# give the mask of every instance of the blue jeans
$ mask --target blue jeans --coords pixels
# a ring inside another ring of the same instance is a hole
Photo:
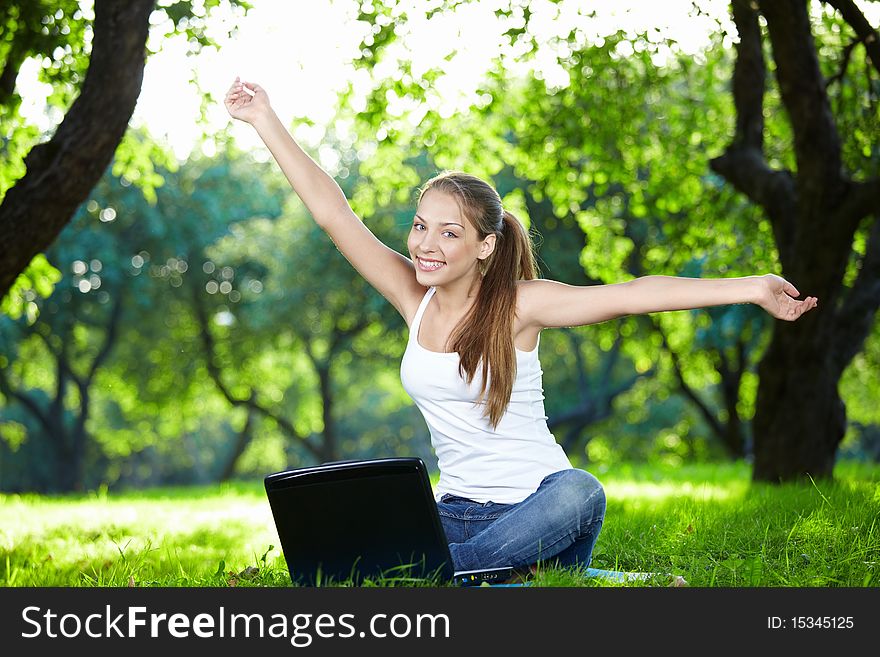
[[[502,566],[525,567],[538,562],[555,562],[559,565],[587,567],[590,562],[593,548],[603,523],[606,503],[603,487],[592,474],[580,469],[567,469],[549,475],[543,479],[537,490],[521,502],[513,504],[481,503],[445,493],[437,503],[439,513],[449,546],[455,570],[472,570]]]

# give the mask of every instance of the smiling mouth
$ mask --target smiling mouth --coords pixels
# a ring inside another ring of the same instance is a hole
[[[420,270],[428,272],[436,271],[446,264],[441,261],[431,260],[427,260],[420,258],[416,258]]]

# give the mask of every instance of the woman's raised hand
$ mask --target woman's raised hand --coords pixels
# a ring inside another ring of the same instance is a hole
[[[242,82],[237,76],[225,96],[225,105],[230,115],[234,118],[251,124],[262,114],[267,112],[270,108],[268,96],[263,88],[256,84],[248,82]]]
[[[761,278],[762,286],[762,291],[757,303],[775,318],[788,321],[794,321],[806,312],[817,306],[817,298],[809,296],[800,301],[793,298],[800,294],[793,285],[781,277],[773,274],[766,274]]]

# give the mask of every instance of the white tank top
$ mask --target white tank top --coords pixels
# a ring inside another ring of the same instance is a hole
[[[538,357],[538,347],[528,352],[515,349],[517,368],[510,403],[495,429],[483,414],[484,406],[476,404],[481,380],[479,368],[470,386],[459,373],[458,353],[429,351],[419,344],[418,335],[422,317],[436,289],[431,286],[425,295],[411,324],[407,346],[401,364],[401,380],[404,388],[421,411],[430,431],[432,445],[438,459],[440,478],[435,493],[437,499],[447,493],[481,502],[518,503],[535,491],[543,478],[552,473],[573,467],[549,429],[543,403],[542,372]]]

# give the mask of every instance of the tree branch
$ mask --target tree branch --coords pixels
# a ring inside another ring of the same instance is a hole
[[[7,377],[7,370],[0,367],[0,390],[7,399],[14,399],[21,403],[30,414],[34,416],[47,433],[51,435],[51,424],[48,417],[40,407],[36,400],[23,392],[13,388],[10,383]]]
[[[723,442],[724,430],[714,413],[703,401],[692,387],[687,384],[684,378],[682,369],[678,355],[669,343],[666,334],[657,318],[650,316],[656,330],[660,335],[664,347],[670,355],[675,373],[679,383],[680,387],[684,393],[696,406],[706,422],[719,439]]]
[[[580,340],[578,334],[572,330],[567,328],[563,330],[571,343],[576,362],[576,372],[578,379],[578,389],[582,393],[580,401],[572,407],[548,420],[548,427],[553,433],[563,425],[571,424],[563,439],[564,447],[569,448],[584,427],[610,416],[613,403],[617,396],[630,389],[640,378],[653,376],[655,369],[653,368],[647,372],[635,375],[609,388],[602,388],[591,385],[586,375],[587,371],[580,348]],[[615,343],[604,361],[602,374],[594,379],[611,383],[611,373],[615,364],[619,359],[622,334],[618,334]],[[598,391],[593,395],[589,395],[590,391]]]
[[[723,177],[738,191],[742,193],[757,205],[765,209],[770,219],[775,223],[784,221],[785,217],[790,216],[797,199],[794,177],[790,171],[774,169],[767,164],[762,152],[754,148],[732,144],[723,155],[710,160],[710,169]]]
[[[834,216],[833,220],[847,226],[847,235],[858,227],[859,222],[865,217],[872,214],[880,216],[880,178],[873,178],[863,182],[851,182],[848,186],[848,192]]]
[[[588,398],[590,386],[586,374],[587,369],[583,361],[583,356],[580,349],[582,343],[573,329],[565,327],[561,331],[568,337],[575,360],[576,375],[578,380],[578,389],[582,392],[584,400]]]
[[[252,388],[247,397],[236,397],[222,380],[222,369],[216,354],[216,342],[210,330],[210,325],[207,313],[199,297],[200,290],[196,286],[192,290],[194,311],[200,328],[200,335],[205,352],[206,363],[209,374],[217,387],[230,404],[234,406],[241,406],[259,413],[274,420],[286,435],[302,445],[319,460],[324,456],[322,450],[314,445],[298,432],[291,422],[258,402],[256,398],[256,394]]]
[[[766,66],[763,54],[761,30],[758,20],[758,14],[750,0],[732,0],[731,5],[733,17],[739,36],[739,42],[736,47],[737,56],[732,81],[732,88],[736,113],[736,128],[734,137],[724,154],[710,160],[710,168],[757,205],[765,209],[774,226],[777,238],[790,234],[790,226],[784,225],[794,206],[796,197],[793,177],[788,170],[776,170],[768,165],[763,155],[763,100],[766,83]]]
[[[36,333],[38,337],[42,340],[50,354],[57,360],[61,360],[61,353],[51,344],[50,337],[52,334],[52,330],[50,326],[39,318],[32,328],[32,333]]]
[[[828,4],[835,8],[856,33],[858,38],[856,43],[863,42],[868,56],[876,69],[880,73],[880,35],[870,24],[858,7],[850,0],[823,0]]]
[[[117,295],[112,307],[106,330],[103,344],[97,355],[91,365],[83,383],[86,388],[90,385],[97,371],[109,355],[115,345],[123,307],[123,298],[124,294],[120,291]]]
[[[334,330],[328,351],[328,358],[335,354],[337,349],[347,340],[354,337],[369,326],[370,322],[368,318],[363,317],[354,325],[347,329],[340,329],[338,325],[334,325]]]
[[[94,40],[89,68],[80,93],[50,141],[33,147],[25,160],[27,171],[6,194],[0,206],[0,299],[5,295],[17,277],[37,254],[45,250],[58,235],[105,171],[125,131],[140,92],[146,53],[145,47],[154,0],[95,0]]]
[[[737,112],[736,129],[733,145],[737,147],[755,149],[758,153],[763,153],[763,101],[766,85],[766,67],[763,55],[761,30],[758,20],[758,14],[750,0],[733,0],[731,6],[733,17],[740,39],[736,47],[737,58],[734,68],[732,91]]]
[[[825,84],[826,90],[836,81],[841,81],[845,75],[853,51],[856,46],[865,40],[861,37],[857,37],[844,48],[841,64],[837,73],[826,80]]]
[[[219,478],[220,482],[225,482],[232,478],[237,463],[243,453],[252,440],[253,420],[255,414],[253,409],[248,408],[245,424],[238,435],[229,458],[224,466]]]
[[[8,52],[6,61],[0,74],[0,106],[9,106],[14,94],[15,84],[21,64],[22,64],[26,53],[14,39]],[[17,101],[12,105],[17,104],[18,99],[14,99]]]
[[[880,220],[874,218],[866,247],[866,252],[858,275],[849,294],[836,314],[833,332],[843,338],[835,341],[834,363],[838,372],[842,373],[853,359],[863,348],[865,339],[870,335],[880,303]]]
[[[637,374],[615,385],[604,397],[604,403],[600,406],[596,404],[590,399],[585,399],[579,404],[548,420],[548,427],[552,432],[557,430],[560,426],[576,421],[575,432],[588,425],[610,416],[613,403],[617,396],[629,390],[639,379],[652,377],[656,372],[656,368],[652,368],[646,372]]]
[[[56,400],[63,398],[66,386],[65,377],[70,377],[79,388],[83,387],[82,381],[73,370],[71,364],[69,356],[69,343],[62,337],[58,338],[61,342],[62,346],[60,350],[56,348],[51,342],[52,330],[46,322],[38,321],[34,326],[34,332],[43,342],[47,350],[56,362],[58,372],[56,386]],[[68,326],[65,321],[65,326]]]
[[[835,188],[834,181],[842,181],[841,145],[825,88],[825,81],[820,69],[811,27],[807,1],[801,0],[759,0],[760,9],[767,22],[768,31],[773,50],[777,82],[794,137],[794,150],[797,164],[799,203],[820,207],[832,204],[827,194],[843,191]]]

